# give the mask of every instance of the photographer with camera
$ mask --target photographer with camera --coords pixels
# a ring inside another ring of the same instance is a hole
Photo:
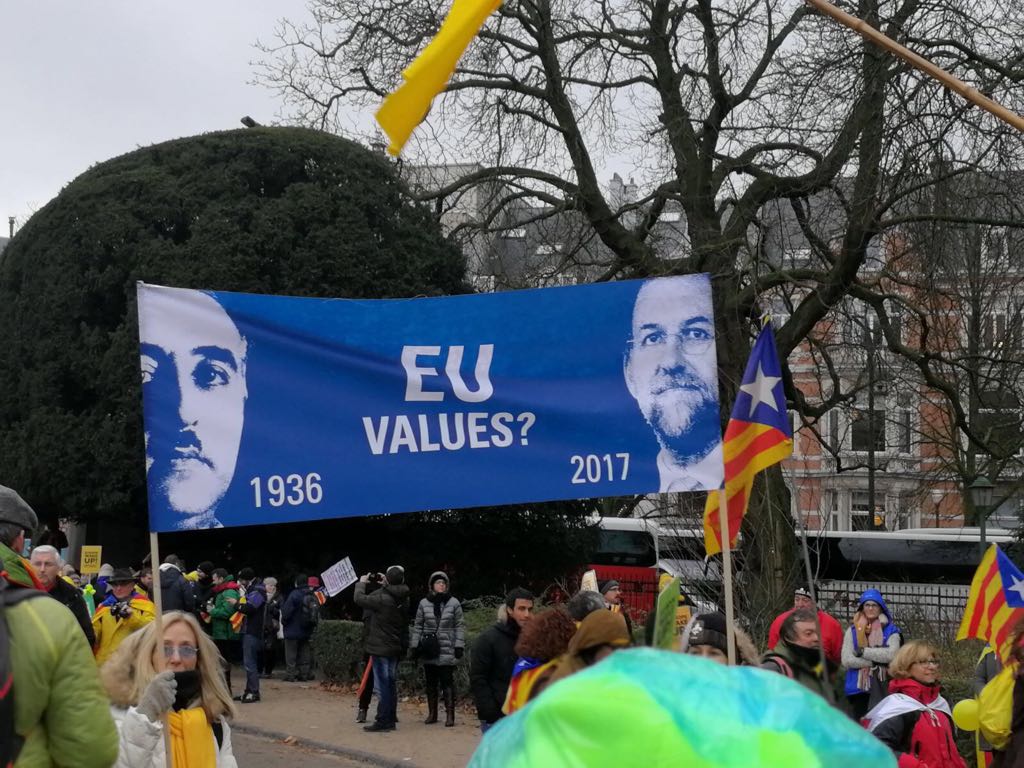
[[[379,693],[379,699],[375,722],[363,729],[370,732],[390,731],[395,729],[397,720],[397,681],[396,676],[399,659],[404,655],[408,640],[408,613],[409,589],[405,582],[404,568],[395,565],[388,568],[385,574],[375,574],[376,579],[383,577],[384,585],[374,593],[367,595],[367,588],[372,576],[366,573],[355,586],[354,602],[366,611],[373,611],[365,643],[365,652],[371,656],[375,687]]]
[[[94,650],[97,664],[102,665],[125,639],[134,632],[144,627],[155,618],[155,605],[135,589],[135,577],[131,570],[126,568],[115,569],[107,581],[111,594],[98,606],[92,621],[96,639]]]

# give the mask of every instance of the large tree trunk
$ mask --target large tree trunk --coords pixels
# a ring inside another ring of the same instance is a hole
[[[743,528],[743,571],[739,589],[738,603],[745,619],[758,639],[765,637],[771,621],[777,613],[791,605],[792,590],[803,572],[801,553],[795,536],[790,492],[785,483],[780,465],[776,465],[761,473],[755,482],[748,512]]]

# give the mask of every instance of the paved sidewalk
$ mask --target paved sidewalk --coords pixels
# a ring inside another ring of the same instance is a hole
[[[400,765],[415,768],[464,768],[480,740],[478,724],[474,715],[458,711],[454,728],[443,727],[443,705],[440,723],[428,726],[422,722],[426,715],[425,703],[400,701],[398,708],[399,725],[395,732],[367,733],[355,721],[357,710],[356,698],[353,694],[323,690],[319,683],[288,683],[276,680],[261,680],[262,702],[238,706],[240,730],[272,736],[293,736],[301,741],[316,742],[316,746],[330,746],[355,759],[372,760],[378,765]],[[233,680],[245,679],[234,672]],[[376,703],[375,699],[370,711],[371,720]]]

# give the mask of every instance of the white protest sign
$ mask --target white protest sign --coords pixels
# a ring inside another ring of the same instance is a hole
[[[357,577],[349,556],[345,558],[332,566],[321,574],[324,585],[328,595],[333,597],[338,594],[350,585],[357,581]]]
[[[587,591],[598,592],[599,590],[596,571],[592,570],[588,570],[583,575],[581,579],[581,584],[580,591]]]

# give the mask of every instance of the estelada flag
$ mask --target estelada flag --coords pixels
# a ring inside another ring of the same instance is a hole
[[[781,370],[771,324],[766,322],[759,334],[750,355],[723,441],[724,486],[727,502],[730,547],[735,541],[747,509],[754,478],[757,473],[792,454],[792,432],[783,389]],[[722,551],[722,536],[719,511],[719,491],[709,492],[704,514],[705,547],[709,557]]]
[[[986,552],[973,578],[966,608],[956,639],[978,638],[987,641],[1005,663],[1010,649],[1008,642],[1014,627],[1024,616],[1024,574],[994,543]]]
[[[244,619],[244,614],[237,610],[229,619],[233,632],[238,633],[241,631]],[[243,604],[247,602],[245,595],[243,594],[239,599],[237,605]]]
[[[433,98],[443,90],[451,77],[460,58],[489,15],[501,5],[501,0],[455,0],[438,33],[423,51],[402,73],[403,83],[384,100],[376,115],[377,122],[390,140],[388,152],[397,157],[414,128],[427,116]]]

